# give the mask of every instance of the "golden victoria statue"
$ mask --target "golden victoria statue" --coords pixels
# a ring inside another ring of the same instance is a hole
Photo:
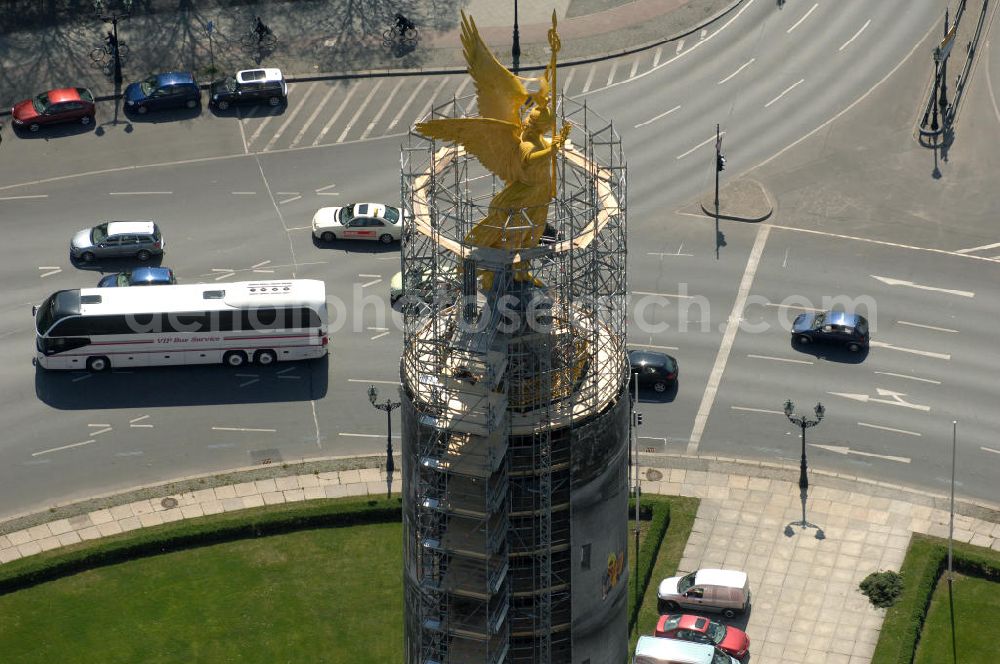
[[[556,151],[563,146],[570,133],[571,125],[565,123],[559,133],[555,131],[555,98],[556,55],[560,47],[554,11],[548,37],[551,50],[550,62],[542,78],[524,78],[514,75],[499,62],[483,41],[473,20],[462,12],[462,42],[469,73],[475,84],[480,117],[433,119],[416,125],[416,130],[426,137],[460,144],[487,169],[503,180],[506,186],[490,201],[488,215],[475,225],[465,238],[466,244],[510,250],[527,249],[538,245],[545,229],[548,206],[555,193],[556,176],[555,163]],[[513,264],[514,280],[538,282],[530,274],[525,261]],[[491,272],[483,272],[483,290],[491,289],[493,277]],[[537,85],[538,91],[529,94],[525,84]],[[550,141],[543,135],[550,130],[553,137]]]

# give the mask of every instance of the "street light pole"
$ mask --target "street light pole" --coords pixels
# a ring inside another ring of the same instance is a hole
[[[367,392],[369,400],[373,407],[386,412],[387,418],[387,437],[386,456],[387,490],[387,500],[391,495],[391,488],[394,470],[394,465],[391,432],[391,412],[402,405],[400,401],[393,401],[387,398],[381,403],[377,402],[378,396],[378,390],[374,385],[370,385]]]
[[[806,429],[818,425],[825,415],[825,409],[821,403],[817,403],[814,409],[816,419],[812,420],[804,416],[794,415],[794,405],[790,400],[786,400],[784,407],[784,413],[789,421],[793,424],[800,427],[801,433],[801,451],[799,484],[802,509],[802,519],[798,522],[793,522],[789,525],[797,525],[804,529],[811,527],[817,528],[817,538],[822,539],[822,530],[817,526],[808,522],[806,518],[806,504],[808,488],[806,445]]]
[[[519,74],[519,63],[521,52],[519,40],[518,9],[518,0],[514,0],[514,16],[512,53],[512,67],[514,75]]]

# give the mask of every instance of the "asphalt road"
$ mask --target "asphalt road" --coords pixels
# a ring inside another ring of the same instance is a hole
[[[994,202],[983,196],[999,117],[987,82],[1000,68],[992,51],[975,81],[943,177],[931,178],[932,153],[919,150],[911,137],[919,97],[928,80],[928,57],[940,29],[938,8],[903,2],[773,3],[756,0],[699,35],[640,55],[559,71],[567,94],[586,99],[622,133],[629,162],[630,342],[668,349],[682,365],[679,390],[660,399],[644,394],[643,449],[798,460],[799,435],[780,412],[787,397],[803,412],[822,400],[828,416],[808,437],[811,466],[944,490],[950,475],[951,420],[960,420],[960,493],[998,503],[997,360],[991,323],[997,307],[997,260]],[[3,142],[0,196],[5,261],[0,262],[0,350],[7,366],[0,374],[0,513],[13,514],[96,493],[231,467],[384,450],[385,419],[366,402],[369,382],[389,390],[397,383],[401,333],[387,306],[388,280],[399,267],[399,248],[316,244],[307,227],[316,207],[360,200],[398,201],[400,137],[433,103],[473,91],[465,76],[293,84],[287,108],[201,114],[167,113],[137,122],[101,104],[97,131],[61,130]],[[30,362],[33,346],[30,306],[56,289],[95,285],[100,272],[71,266],[66,251],[71,232],[111,218],[155,218],[168,238],[166,264],[185,282],[294,277],[324,279],[339,322],[328,361],[261,368],[185,367],[94,375],[35,371]],[[821,307],[830,296],[866,303],[874,325],[872,350],[864,357],[791,346],[786,322],[804,307]],[[762,225],[723,221],[717,259],[714,223],[697,215],[697,199],[712,187],[714,128],[721,123],[728,162],[723,181],[748,174],[762,183],[776,204],[774,216]]]

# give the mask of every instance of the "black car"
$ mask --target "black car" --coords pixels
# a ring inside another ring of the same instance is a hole
[[[637,376],[640,388],[650,387],[661,394],[676,384],[679,371],[675,358],[664,353],[645,350],[629,350],[628,354],[632,375]]]
[[[214,81],[211,85],[209,103],[219,110],[226,110],[230,105],[238,103],[267,103],[274,107],[287,101],[287,85],[280,70],[273,67],[239,71],[236,75]]]
[[[864,316],[835,310],[825,312],[800,314],[794,320],[791,332],[793,341],[802,345],[818,342],[837,344],[845,346],[852,352],[857,352],[869,347],[870,335],[868,321]]]
[[[124,94],[126,111],[144,114],[148,111],[179,107],[196,108],[201,104],[201,92],[192,72],[167,72],[150,76],[142,81],[131,83],[125,90]]]

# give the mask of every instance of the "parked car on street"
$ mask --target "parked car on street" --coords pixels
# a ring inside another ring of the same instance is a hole
[[[182,107],[193,109],[201,104],[201,93],[193,73],[175,71],[152,75],[141,81],[132,83],[127,86],[124,93],[126,111],[144,114],[152,110]]]
[[[400,240],[402,233],[402,212],[397,208],[379,203],[359,203],[336,207],[325,207],[318,210],[312,219],[312,230],[315,237],[325,242],[330,242],[341,239],[353,239],[377,241],[387,244]]]
[[[131,257],[144,262],[148,260],[154,255],[162,255],[165,245],[161,232],[157,225],[151,221],[112,221],[100,224],[90,229],[81,230],[74,235],[71,241],[70,250],[72,257],[87,262],[91,262],[98,258]]]
[[[11,109],[12,123],[15,129],[26,127],[32,132],[36,132],[43,126],[68,122],[78,122],[85,126],[93,124],[95,116],[95,101],[90,89],[79,87],[68,87],[50,90],[34,97],[16,103]]]
[[[699,616],[688,614],[670,614],[660,616],[653,636],[714,645],[736,659],[741,660],[745,658],[749,649],[749,638],[742,630]]]
[[[676,385],[679,369],[675,358],[664,353],[645,350],[629,350],[628,355],[632,374],[637,375],[640,388],[651,388],[660,393],[664,392],[669,388]]]
[[[694,643],[680,640],[663,638],[644,635],[639,637],[631,664],[739,664],[737,660],[724,652],[708,644]]]
[[[235,76],[228,76],[212,82],[209,94],[209,104],[220,110],[227,110],[232,104],[243,103],[267,103],[274,107],[287,101],[287,84],[280,70],[275,68],[262,68],[238,71]]]
[[[727,619],[749,610],[751,597],[748,576],[745,572],[732,570],[710,569],[701,569],[681,577],[672,577],[662,580],[658,587],[658,603],[668,611],[675,611],[681,607],[689,609],[721,612]]]
[[[869,348],[870,335],[868,321],[864,316],[837,310],[817,313],[813,312],[800,314],[794,319],[791,332],[793,340],[802,345],[817,342],[844,345],[850,352],[857,352]]]
[[[175,285],[176,281],[173,271],[169,268],[163,267],[140,267],[133,270],[105,275],[98,283],[96,287],[120,287],[154,285]]]

